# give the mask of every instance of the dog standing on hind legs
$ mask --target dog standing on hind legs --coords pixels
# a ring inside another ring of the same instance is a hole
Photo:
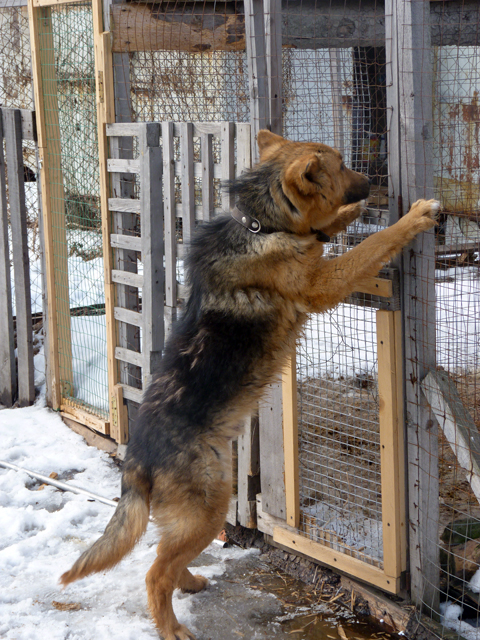
[[[231,215],[220,216],[200,228],[190,248],[187,266],[190,293],[183,316],[176,324],[168,341],[162,363],[144,397],[136,427],[129,444],[123,471],[121,500],[102,537],[60,578],[64,586],[91,573],[111,568],[132,549],[146,529],[150,513],[160,529],[161,537],[156,559],[146,577],[149,607],[160,634],[167,640],[194,640],[193,634],[177,621],[171,604],[174,589],[197,593],[207,585],[207,579],[191,574],[186,566],[208,545],[223,527],[231,494],[231,440],[238,436],[244,419],[255,408],[267,384],[276,379],[310,312],[320,313],[336,306],[408,244],[417,234],[432,228],[440,204],[433,200],[416,202],[407,215],[390,227],[372,235],[344,255],[326,261],[322,256],[324,242],[347,227],[363,210],[359,202],[369,194],[368,178],[345,167],[340,152],[319,143],[295,143],[264,130],[257,135],[261,162],[227,186],[239,202]]]

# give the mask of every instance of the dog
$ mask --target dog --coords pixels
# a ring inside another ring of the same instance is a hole
[[[238,202],[232,213],[201,225],[189,249],[187,265],[190,292],[183,315],[172,329],[160,366],[144,396],[136,428],[131,436],[123,469],[121,499],[103,535],[61,578],[62,585],[114,566],[132,549],[146,529],[151,514],[161,533],[157,556],[146,577],[149,608],[160,634],[167,640],[194,640],[194,635],[176,619],[172,606],[172,591],[199,592],[208,584],[204,577],[190,573],[187,566],[209,544],[224,526],[231,493],[231,440],[239,435],[246,417],[255,409],[267,385],[275,380],[292,350],[309,313],[321,313],[336,306],[372,276],[416,236],[434,226],[439,202],[418,200],[406,216],[390,227],[373,234],[347,253],[327,261],[322,255],[325,242],[344,229],[363,211],[361,201],[369,195],[369,181],[365,176],[346,168],[339,152],[323,144],[289,141],[264,129],[258,133],[259,163],[227,186]]]

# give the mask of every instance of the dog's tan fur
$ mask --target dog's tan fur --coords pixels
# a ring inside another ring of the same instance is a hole
[[[123,472],[121,501],[103,536],[61,578],[63,585],[118,563],[142,535],[151,512],[162,533],[156,559],[146,578],[150,612],[165,640],[188,640],[195,636],[177,621],[171,605],[174,588],[195,592],[205,588],[207,579],[190,574],[186,566],[208,545],[223,526],[232,490],[230,440],[238,435],[245,417],[254,409],[265,388],[279,373],[287,355],[291,352],[308,314],[333,308],[380,269],[419,233],[432,228],[438,205],[434,200],[416,202],[407,215],[394,225],[373,235],[342,256],[325,261],[319,230],[331,236],[345,229],[363,210],[358,201],[367,196],[369,188],[367,178],[344,167],[340,153],[326,146],[314,143],[293,143],[264,130],[258,136],[261,163],[229,187],[238,197],[239,207],[260,221],[266,233],[253,234],[228,216],[203,226],[191,248],[189,269],[191,292],[184,315],[169,340],[160,370],[146,393],[137,426],[132,435]]]

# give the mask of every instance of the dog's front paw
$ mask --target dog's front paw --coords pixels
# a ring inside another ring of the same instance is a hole
[[[180,625],[170,633],[163,635],[164,640],[196,640],[196,638],[193,634],[185,625]]]
[[[440,207],[440,203],[435,199],[425,200],[422,199],[415,202],[408,213],[404,218],[405,222],[408,222],[415,234],[425,231],[431,228],[436,224],[436,220]]]

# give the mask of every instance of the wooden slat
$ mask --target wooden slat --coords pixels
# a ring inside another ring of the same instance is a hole
[[[283,130],[282,107],[283,81],[282,48],[282,4],[281,0],[264,0],[265,14],[265,40],[267,72],[268,104],[268,118],[271,131],[282,136]]]
[[[33,0],[33,6],[37,8],[44,7],[49,7],[66,4],[71,2],[74,3],[80,3],[85,1],[83,0]]]
[[[235,176],[235,160],[234,137],[234,127],[233,123],[222,123],[221,146],[221,157],[222,181],[231,181]],[[234,199],[227,189],[223,189],[221,198],[223,210],[228,213],[234,206]]]
[[[163,122],[162,127],[163,155],[164,189],[164,209],[165,253],[165,300],[167,316],[167,324],[166,331],[168,332],[176,318],[177,296],[176,269],[177,250],[176,233],[175,183],[174,170],[174,143],[173,128],[174,126],[172,122]]]
[[[286,519],[288,525],[295,528],[299,528],[300,520],[299,479],[298,423],[297,410],[297,389],[295,352],[289,359],[287,366],[283,370],[282,378],[283,422],[285,473]]]
[[[121,122],[116,122],[112,123],[106,123],[106,134],[109,138],[111,136],[124,137],[137,136],[141,134],[143,123]]]
[[[47,367],[51,374],[51,384],[46,386],[52,394],[48,399],[53,409],[59,409],[62,395],[62,382],[71,390],[73,386],[68,279],[68,260],[65,223],[65,205],[61,161],[60,134],[51,13],[50,8],[35,8],[30,0],[28,5],[33,78],[36,110],[43,217],[44,224],[47,301],[48,335]],[[46,132],[48,127],[48,139]]]
[[[205,133],[200,135],[201,143],[202,190],[202,221],[209,221],[212,217],[214,206],[214,188],[213,177],[214,169],[213,146],[213,134]]]
[[[256,497],[259,487],[259,473],[260,469],[259,452],[259,425],[258,416],[255,415],[248,418],[245,423],[245,430],[243,434],[238,437],[237,454],[238,465],[237,514],[239,524],[248,528],[255,528],[257,524],[256,515]]]
[[[194,192],[193,157],[193,127],[191,123],[180,123],[181,134],[180,139],[181,175],[181,198],[182,220],[183,244],[189,246],[195,227],[195,201]]]
[[[112,173],[113,172],[129,174],[135,173],[139,173],[140,169],[140,161],[137,159],[111,159],[111,158],[107,160],[107,171]]]
[[[144,366],[145,362],[143,354],[124,348],[120,347],[115,347],[115,358],[135,365],[140,367]]]
[[[115,120],[115,109],[113,75],[113,66],[110,33],[104,30],[103,19],[103,8],[101,0],[92,0],[93,35],[94,39],[96,96],[98,142],[101,211],[105,288],[105,305],[109,406],[111,436],[119,443],[124,443],[128,438],[128,418],[123,401],[122,390],[118,387],[119,377],[119,368],[115,356],[115,348],[117,336],[114,309],[116,305],[114,283],[111,275],[114,267],[113,254],[110,244],[110,236],[112,229],[112,216],[108,206],[108,199],[110,195],[110,177],[108,173],[108,157],[109,145],[106,135],[106,124]],[[118,162],[129,162],[129,160],[118,160]]]
[[[2,365],[0,369],[0,403],[7,407],[11,407],[15,398],[17,385],[12,305],[10,263],[8,232],[7,190],[4,157],[2,127],[0,122],[0,299],[2,303],[0,310],[0,334],[3,338],[0,342],[0,361]]]
[[[356,292],[361,293],[374,295],[388,298],[393,296],[393,284],[391,280],[375,277],[373,277],[368,279],[362,286],[356,288]]]
[[[25,140],[36,141],[37,139],[35,112],[30,110],[23,109],[19,109],[21,116],[21,123],[22,139]],[[25,7],[27,3],[25,0]]]
[[[160,145],[160,125],[155,123],[145,123],[144,135],[139,138],[139,144],[141,163],[140,182],[141,204],[141,224],[143,275],[142,304],[143,327],[142,336],[142,351],[144,362],[142,373],[143,389],[149,384],[153,373],[160,361],[164,344],[165,331],[164,324],[164,268],[163,264],[164,248],[164,241],[162,177],[162,151]]]
[[[237,149],[237,153],[236,176],[240,176],[245,170],[251,168],[252,164],[251,147],[251,128],[249,124],[238,124],[236,127]]]
[[[383,570],[374,566],[368,564],[354,557],[348,556],[333,549],[311,540],[301,535],[280,527],[274,527],[273,538],[275,542],[305,555],[331,567],[336,570],[341,571],[358,578],[393,594],[398,593],[400,584],[397,578],[386,575]]]
[[[123,395],[124,399],[129,400],[135,402],[139,404],[142,402],[143,395],[143,391],[130,386],[125,384],[120,384],[123,391]]]
[[[25,198],[22,140],[22,123],[20,111],[11,109],[2,109],[2,113],[7,165],[11,228],[12,234],[12,248],[14,272],[16,311],[16,323],[18,362],[18,400],[19,406],[27,406],[33,403],[35,399],[33,349],[33,337],[32,322],[27,217]]]
[[[109,210],[112,211],[126,213],[140,213],[140,200],[135,199],[117,198],[109,198],[108,201]]]
[[[82,408],[83,407],[76,406],[68,401],[64,401],[60,407],[61,415],[68,418],[72,418],[81,424],[101,433],[108,435],[110,426],[108,421],[100,418]]]
[[[263,507],[265,511],[274,516],[286,521],[285,474],[283,449],[284,445],[283,428],[283,408],[281,398],[281,384],[271,384],[268,389],[259,406],[261,466],[260,471],[263,502]]]
[[[114,309],[114,314],[115,320],[138,327],[142,327],[143,323],[142,314],[136,311],[124,308],[116,307]]]
[[[137,236],[131,236],[119,234],[110,234],[110,241],[111,247],[121,249],[130,250],[134,251],[141,252],[141,238]]]
[[[403,398],[401,381],[396,378],[400,367],[397,358],[402,362],[402,353],[398,351],[399,344],[396,337],[396,317],[401,315],[401,311],[387,311],[379,310],[376,315],[377,337],[379,410],[382,501],[383,556],[385,574],[398,577],[407,568],[404,564],[405,558],[401,551],[405,548],[406,530],[406,522],[404,489],[405,485],[403,434],[402,412]]]
[[[118,270],[113,269],[111,272],[111,279],[113,283],[122,284],[138,288],[142,288],[144,283],[143,276],[139,274]]]

